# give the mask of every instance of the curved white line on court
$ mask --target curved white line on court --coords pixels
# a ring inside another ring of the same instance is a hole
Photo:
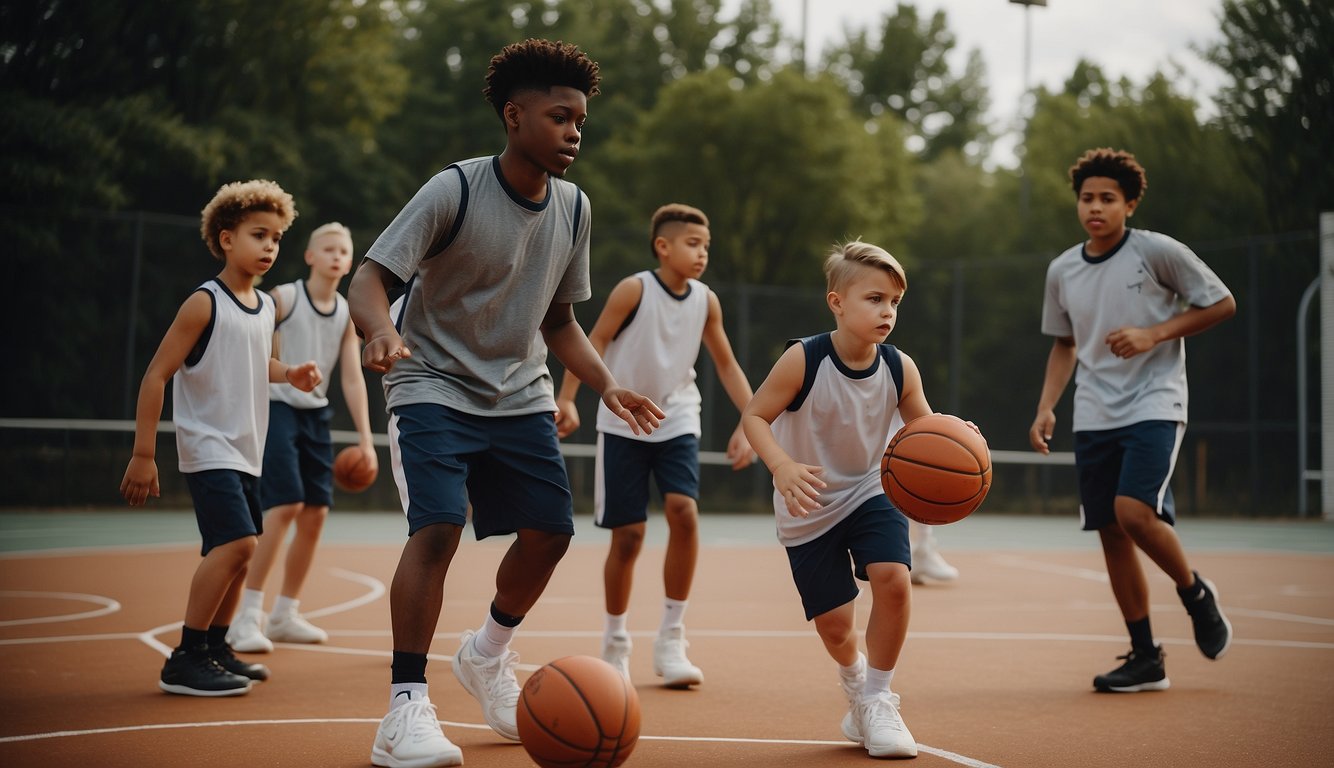
[[[379,724],[379,718],[294,718],[290,719],[272,719],[153,724],[51,732],[0,737],[0,744],[94,735],[181,729],[223,727],[288,725],[361,724]],[[854,747],[849,741],[715,737],[664,736],[641,735],[639,741],[769,745],[832,746]],[[926,752],[971,768],[1001,768],[1000,766],[918,743],[919,751]],[[440,720],[441,726],[478,730],[491,730],[489,725]]]
[[[304,613],[307,618],[312,618],[329,615],[350,610],[375,601],[384,595],[386,591],[384,583],[376,578],[367,575],[338,568],[330,568],[330,572],[341,578],[361,584],[368,587],[368,592],[360,597],[347,601]]]
[[[178,630],[183,626],[183,622],[175,622],[159,626],[138,634],[138,639],[150,647],[158,651],[165,657],[170,657],[173,649],[157,640],[155,635],[174,629]]]
[[[0,621],[0,627],[62,622],[102,616],[119,611],[122,605],[115,600],[107,597],[80,593],[10,590],[0,591],[0,598],[61,599],[94,603],[102,606],[101,608],[77,613]]]

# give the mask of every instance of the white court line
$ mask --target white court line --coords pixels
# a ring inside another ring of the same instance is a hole
[[[95,603],[101,605],[101,608],[77,613],[0,621],[0,627],[62,622],[102,616],[119,611],[122,606],[115,600],[107,597],[80,593],[9,590],[0,591],[0,598],[26,598],[45,599],[52,598]]]
[[[1012,567],[1078,578],[1101,583],[1109,583],[1109,579],[1105,571],[1053,564],[1011,555],[995,555],[990,558],[992,562]]]
[[[153,724],[27,734],[0,738],[0,744],[94,735],[198,728],[285,725],[366,724],[379,724],[379,718],[295,718],[287,719],[215,721],[204,722]],[[850,741],[712,737],[666,736],[640,735],[638,740],[686,743],[710,743],[764,745],[838,746],[853,748]],[[971,768],[1001,768],[999,766],[918,743],[918,749]],[[478,730],[492,730],[488,725],[441,720],[441,726]]]

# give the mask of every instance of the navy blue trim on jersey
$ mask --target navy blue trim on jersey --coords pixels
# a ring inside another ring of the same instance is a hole
[[[548,174],[547,179],[547,194],[541,202],[535,202],[517,193],[509,184],[503,174],[498,156],[493,156],[491,166],[502,188],[515,203],[529,210],[536,212],[544,211],[552,199],[552,180]]]
[[[888,367],[900,400],[902,395],[904,375],[901,355],[893,345],[883,343],[878,345],[879,353],[870,366],[862,370],[852,370],[838,356],[834,348],[831,331],[802,339],[787,340],[785,349],[797,343],[802,344],[805,355],[805,368],[802,386],[786,410],[792,412],[799,410],[813,386],[820,362],[826,357],[830,358],[838,370],[850,379],[864,379],[875,373],[882,358]]]
[[[883,343],[879,345],[881,356],[888,367],[895,385],[897,395],[900,402],[903,394],[904,371],[901,354],[893,345]]]
[[[1081,246],[1081,256],[1086,263],[1093,264],[1098,264],[1106,261],[1118,252],[1127,241],[1132,231],[1131,228],[1126,228],[1126,232],[1118,243],[1111,249],[1107,252],[1098,256],[1090,256],[1087,252],[1087,242]]]
[[[832,345],[829,332],[801,339],[793,339],[786,341],[785,350],[795,344],[801,344],[805,357],[805,366],[803,382],[801,387],[791,403],[787,406],[786,410],[792,412],[798,411],[813,386],[819,363],[825,354],[832,350]]]
[[[460,195],[458,207],[450,230],[431,244],[422,260],[431,258],[445,251],[452,243],[461,229],[467,211],[469,199],[469,188],[464,171],[456,164],[452,164],[443,169],[447,171],[451,168],[458,172],[460,184]]]
[[[400,309],[398,316],[393,319],[396,332],[402,334],[402,323],[407,311],[407,305],[411,295],[413,287],[419,276],[415,273],[404,286],[402,293],[403,303]],[[392,295],[390,299],[390,305],[398,298]]]
[[[244,305],[228,287],[224,282],[215,277],[213,280],[239,308],[248,314],[253,315],[257,315],[261,312],[264,302],[265,293],[261,292],[256,292],[258,302],[256,306],[252,308]]]
[[[216,297],[212,292],[200,286],[196,292],[203,292],[208,296],[210,304],[210,315],[208,323],[184,360],[184,366],[193,367],[201,361],[210,341],[216,319]]]
[[[674,293],[662,280],[655,270],[651,270],[649,273],[663,290],[672,298],[679,302],[686,300],[691,295],[692,287],[688,280],[685,292],[681,294]]]
[[[307,281],[303,279],[296,281],[301,285],[302,292],[311,308],[318,316],[328,318],[334,317],[338,309],[337,297],[335,297],[334,305],[327,313],[320,310],[309,294],[308,285]],[[290,317],[295,309],[294,307],[288,312],[287,317]]]

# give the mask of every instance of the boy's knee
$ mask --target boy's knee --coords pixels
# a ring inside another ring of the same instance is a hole
[[[698,526],[698,506],[695,499],[681,494],[670,493],[665,496],[664,503],[664,515],[672,528],[678,530],[692,530]]]
[[[643,525],[628,525],[613,529],[610,552],[613,557],[623,560],[634,560],[641,551],[645,534]]]
[[[268,510],[264,517],[272,522],[285,525],[295,518],[303,508],[303,504],[299,503],[284,504],[274,507]]]
[[[540,562],[554,563],[560,560],[568,549],[571,538],[571,534],[529,530],[520,532],[519,543],[524,549],[525,557],[533,558]]]

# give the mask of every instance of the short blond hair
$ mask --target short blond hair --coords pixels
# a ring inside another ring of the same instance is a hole
[[[279,216],[284,232],[297,216],[293,198],[276,183],[268,180],[251,180],[242,182],[232,182],[222,186],[201,212],[201,235],[214,257],[221,261],[226,259],[219,240],[220,232],[237,228],[248,214],[259,211],[273,213]]]
[[[352,236],[349,228],[338,222],[329,222],[318,227],[309,235],[307,246],[307,251],[312,247],[317,239],[327,234],[340,234],[346,236],[351,243]]]
[[[841,292],[862,268],[874,268],[886,272],[899,290],[906,291],[907,285],[906,273],[900,263],[890,254],[882,248],[859,240],[855,240],[835,245],[825,259],[824,270],[827,280],[827,292]]]

